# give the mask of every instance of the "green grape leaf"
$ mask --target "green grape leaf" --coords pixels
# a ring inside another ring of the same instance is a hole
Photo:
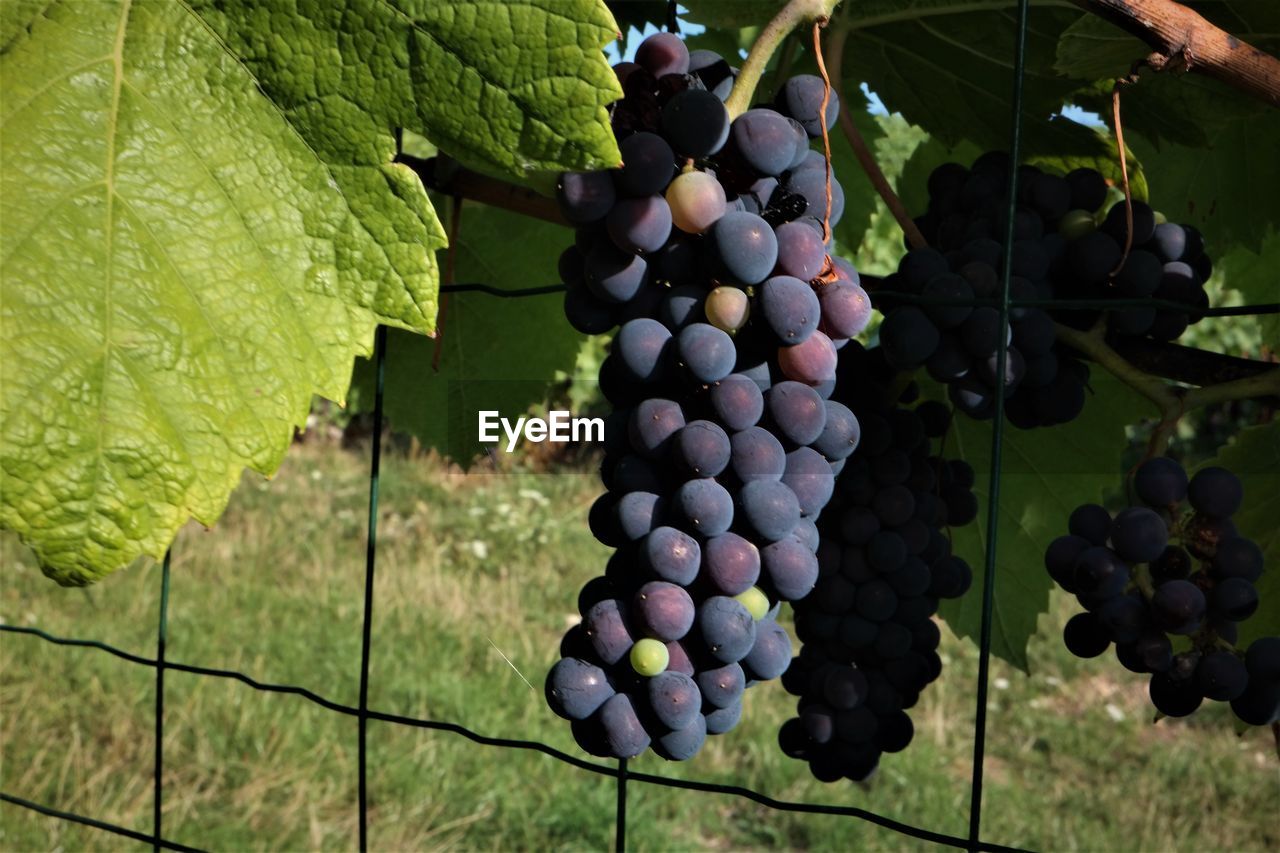
[[[508,177],[526,178],[540,172],[615,167],[621,159],[604,108],[623,93],[600,48],[618,36],[616,23],[601,0],[352,0],[341,4],[315,3],[304,18],[290,11],[295,4],[281,0],[260,4],[228,4],[207,0],[194,0],[194,7],[245,62],[276,101],[316,145],[349,149],[344,130],[353,122],[413,129],[467,166]],[[294,51],[277,49],[278,41],[306,45],[304,74]]]
[[[583,338],[564,321],[561,293],[507,299],[476,292],[449,293],[442,309],[439,342],[395,330],[389,330],[385,371],[384,411],[392,427],[412,434],[423,444],[466,464],[485,449],[478,441],[478,410],[492,410],[513,421],[544,399],[557,371],[571,372]],[[463,283],[476,282],[508,291],[557,283],[558,250],[572,243],[572,233],[563,228],[489,206],[464,204],[456,248],[456,279]],[[358,411],[370,411],[373,403],[374,374],[371,360],[358,360],[352,382],[351,405]],[[432,368],[439,346],[439,370]]]
[[[1006,425],[1003,444],[996,549],[996,577],[992,629],[992,653],[1022,670],[1030,671],[1025,646],[1036,630],[1037,618],[1046,611],[1052,582],[1043,566],[1044,550],[1053,539],[1066,533],[1068,515],[1077,505],[1101,500],[1104,489],[1116,486],[1123,473],[1121,458],[1127,444],[1124,427],[1148,405],[1126,386],[1095,369],[1092,392],[1080,417],[1066,425],[1025,431]],[[981,507],[975,522],[953,530],[955,551],[972,565],[975,577],[972,589],[960,599],[943,601],[939,612],[955,633],[977,640],[981,634],[982,599],[991,458],[992,424],[957,415],[943,451],[946,457],[965,459],[976,471],[975,491]]]
[[[1274,420],[1268,424],[1244,429],[1212,459],[1201,467],[1220,466],[1233,472],[1239,477],[1244,488],[1244,501],[1241,508],[1232,519],[1241,535],[1254,539],[1263,550],[1265,567],[1263,575],[1256,584],[1261,604],[1255,615],[1240,624],[1238,647],[1243,648],[1257,638],[1280,635],[1280,527],[1276,524],[1280,516],[1280,421]]]
[[[434,267],[426,244],[436,232],[424,192],[411,197],[412,172],[390,163],[392,148],[382,150],[381,180],[404,191],[407,204],[384,218],[411,238],[392,258],[361,224],[327,168],[258,90],[252,78],[184,5],[122,1],[48,4],[1,55],[3,155],[0,170],[0,281],[3,288],[3,435],[0,462],[5,484],[0,523],[18,532],[35,551],[48,575],[65,585],[91,582],[143,553],[159,557],[188,515],[212,525],[245,466],[267,473],[276,468],[314,393],[342,399],[352,357],[367,350],[377,321],[430,330],[434,317]]]
[[[515,176],[615,164],[618,156],[603,106],[621,93],[599,47],[615,34],[612,18],[599,0],[529,0],[507,3],[368,0],[297,8],[284,0],[257,4],[123,0],[86,5],[50,0],[0,6],[0,195],[4,359],[1,521],[34,548],[46,572],[66,585],[91,582],[142,554],[159,557],[187,517],[212,525],[244,467],[274,472],[314,393],[342,400],[355,355],[367,354],[377,322],[429,334],[434,329],[438,277],[433,256],[445,238],[418,177],[395,161],[394,126],[419,127],[438,143],[462,148],[469,163]]]

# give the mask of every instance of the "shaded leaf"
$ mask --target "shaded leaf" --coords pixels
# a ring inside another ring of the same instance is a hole
[[[1116,485],[1123,472],[1121,460],[1126,445],[1125,428],[1147,405],[1131,389],[1095,370],[1092,394],[1081,416],[1068,424],[1028,431],[1006,426],[1004,432],[996,546],[996,578],[993,616],[992,653],[1027,672],[1026,646],[1041,613],[1045,612],[1052,583],[1043,565],[1044,550],[1053,539],[1066,533],[1069,514],[1080,504],[1100,501],[1104,490]],[[974,523],[953,530],[955,551],[974,567],[974,587],[961,599],[942,602],[940,613],[957,635],[980,638],[991,461],[992,423],[956,417],[943,455],[965,459],[977,473],[974,491],[980,502],[980,512]]]

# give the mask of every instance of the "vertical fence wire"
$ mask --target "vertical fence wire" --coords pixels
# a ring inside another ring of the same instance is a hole
[[[1016,33],[1009,159],[1009,181],[1001,275],[995,403],[989,477],[983,593],[972,773],[969,830],[969,850],[979,850],[984,769],[987,705],[996,564],[1004,422],[1004,388],[1007,366],[1010,296],[1019,157],[1021,144],[1021,122],[1029,0],[1019,0]]]
[[[377,544],[377,525],[385,369],[386,327],[379,325],[375,335],[375,393],[370,473],[369,503],[360,677],[358,708],[358,838],[360,851],[367,851],[367,748],[368,692],[375,568]]]
[[[615,845],[616,853],[625,853],[626,843],[627,775],[627,758],[619,759],[617,781],[617,797],[615,829]]]
[[[155,694],[154,767],[153,792],[153,850],[161,850],[162,832],[163,755],[164,716],[164,702],[165,688],[164,683],[170,572],[171,548],[163,558],[161,570],[161,590],[158,619]]]

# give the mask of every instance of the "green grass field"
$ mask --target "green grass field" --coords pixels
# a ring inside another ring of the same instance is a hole
[[[598,484],[588,471],[462,474],[420,457],[384,457],[370,693],[370,707],[391,713],[454,721],[482,734],[539,740],[578,755],[566,724],[546,709],[540,689],[582,582],[600,571],[607,552],[591,538],[584,521]],[[1051,850],[1275,850],[1280,844],[1280,770],[1269,731],[1236,736],[1221,706],[1153,726],[1142,683],[1109,658],[1079,662],[1063,650],[1057,636],[1071,603],[1058,599],[1033,647],[1030,678],[996,661],[990,699],[983,837],[990,842]],[[330,447],[298,445],[274,481],[248,476],[216,530],[187,527],[174,547],[168,650],[169,660],[241,671],[261,680],[300,685],[349,706],[358,699],[367,497],[367,458]],[[301,698],[257,692],[235,681],[170,672],[166,675],[165,836],[212,849],[352,849],[356,844],[357,722]],[[371,722],[369,730],[370,847],[377,850],[486,849],[606,849],[612,844],[615,789],[611,781],[533,752],[480,746],[456,735]],[[28,636],[0,634],[0,788],[10,794],[150,832],[154,672],[96,650],[59,647]],[[977,650],[944,632],[945,673],[912,712],[918,735],[906,752],[888,757],[872,786],[822,785],[776,748],[775,730],[795,709],[776,681],[750,691],[745,721],[687,764],[667,764],[650,753],[631,764],[644,772],[748,786],[778,798],[857,806],[955,836],[967,833]],[[629,843],[635,850],[760,849],[900,850],[932,847],[854,819],[775,812],[738,798],[636,784],[629,789]],[[43,578],[24,549],[5,537],[0,619],[66,636],[97,639],[154,657],[160,574],[155,564],[137,565],[89,589],[60,589]],[[132,841],[0,804],[0,850],[126,849]]]

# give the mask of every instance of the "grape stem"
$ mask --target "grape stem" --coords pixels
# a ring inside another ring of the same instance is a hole
[[[731,93],[725,104],[731,121],[749,108],[757,86],[773,54],[790,33],[800,24],[830,17],[839,0],[790,0],[761,31],[739,71]]]
[[[1105,339],[1105,318],[1089,330],[1083,331],[1055,323],[1055,334],[1057,339],[1078,350],[1153,403],[1159,411],[1160,419],[1151,437],[1148,448],[1148,458],[1164,453],[1181,417],[1187,412],[1198,407],[1237,400],[1260,398],[1280,395],[1280,366],[1255,375],[1190,389],[1168,383],[1137,368],[1112,348]]]
[[[912,249],[926,248],[928,243],[883,173],[853,120],[849,103],[844,96],[842,66],[845,45],[849,34],[848,23],[839,22],[833,25],[833,32],[828,40],[826,63],[830,69],[831,85],[841,107],[839,111],[839,123],[861,166],[888,209],[905,234]]]

